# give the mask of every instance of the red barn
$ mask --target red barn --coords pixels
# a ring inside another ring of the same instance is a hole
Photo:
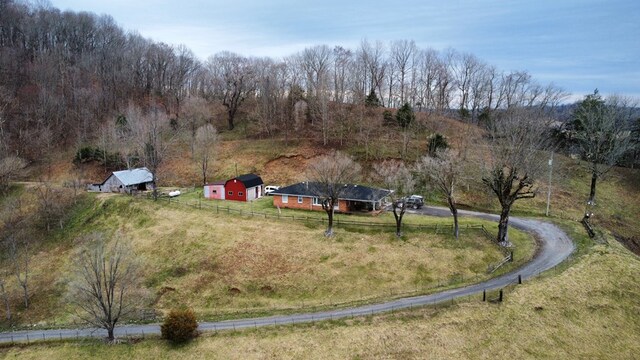
[[[262,186],[263,188],[263,182],[261,178],[254,174],[245,174],[226,181],[224,186],[225,194],[224,199],[228,200],[243,201],[248,201],[256,199],[263,195]]]

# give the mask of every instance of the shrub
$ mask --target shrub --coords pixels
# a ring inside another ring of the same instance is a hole
[[[428,146],[428,150],[429,154],[435,155],[439,150],[444,150],[448,148],[449,146],[448,142],[445,137],[442,134],[436,133],[429,138]]]
[[[174,343],[184,343],[198,336],[197,326],[198,327],[195,315],[191,309],[174,309],[171,310],[161,326],[161,334],[163,338]]]

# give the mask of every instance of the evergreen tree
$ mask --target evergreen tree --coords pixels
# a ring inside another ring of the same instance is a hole
[[[407,103],[406,103],[397,111],[396,116],[396,120],[400,126],[404,129],[406,129],[414,120],[415,122],[415,114],[413,110],[409,104]]]
[[[368,96],[366,97],[365,102],[365,106],[370,107],[378,107],[382,106],[376,94],[374,89],[371,89],[371,90]]]

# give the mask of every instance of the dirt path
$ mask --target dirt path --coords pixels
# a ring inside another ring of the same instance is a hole
[[[200,323],[199,329],[203,331],[227,330],[309,322],[377,314],[397,310],[445,302],[458,298],[481,293],[485,290],[495,290],[516,282],[519,275],[524,279],[534,277],[545,271],[554,267],[567,258],[576,248],[565,232],[553,224],[539,220],[510,217],[510,224],[517,228],[534,233],[540,241],[540,249],[532,260],[520,268],[501,276],[476,284],[427,295],[404,298],[362,306],[319,312],[256,318]],[[48,339],[64,339],[86,337],[106,337],[106,331],[99,329],[88,329],[69,329],[20,331],[0,333],[0,342],[15,342],[34,341]],[[116,336],[142,336],[146,334],[160,334],[160,328],[157,323],[147,325],[136,325],[120,326],[116,328]],[[449,216],[447,208],[427,207],[415,212],[437,216]],[[471,216],[495,221],[499,217],[495,215],[469,211],[460,211],[461,216]]]

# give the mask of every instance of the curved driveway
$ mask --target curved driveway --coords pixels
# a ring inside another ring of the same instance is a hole
[[[327,311],[245,319],[200,323],[199,329],[205,331],[226,330],[285,324],[301,323],[358,316],[369,315],[449,301],[458,298],[480,293],[484,290],[492,290],[504,287],[517,281],[519,275],[524,279],[532,277],[559,264],[573,252],[575,247],[573,243],[563,231],[553,224],[544,221],[511,217],[510,225],[517,228],[534,233],[539,241],[540,249],[531,261],[522,267],[504,275],[476,284],[427,295],[402,298],[381,303]],[[89,337],[106,337],[105,330],[85,328],[86,329],[31,330],[0,333],[0,342],[29,341],[48,339],[57,339]],[[115,332],[117,336],[160,334],[160,327],[157,323],[148,325],[134,325],[118,326]],[[451,216],[447,208],[427,207],[421,210],[410,212],[439,216]],[[496,215],[461,210],[459,215],[477,217],[490,220],[498,220]]]

